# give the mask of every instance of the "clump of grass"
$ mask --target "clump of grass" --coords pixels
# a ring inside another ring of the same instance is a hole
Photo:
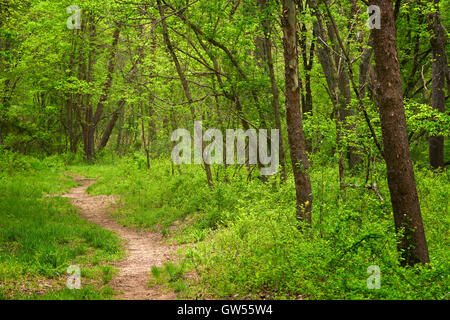
[[[119,240],[114,233],[107,231],[80,218],[76,210],[67,199],[56,197],[44,197],[44,195],[65,192],[76,184],[62,174],[65,168],[56,168],[40,167],[38,160],[34,160],[33,165],[7,174],[3,173],[0,178],[0,295],[2,299],[19,298],[47,298],[54,299],[105,298],[111,296],[111,290],[105,289],[103,285],[108,283],[113,273],[110,266],[103,267],[103,284],[89,284],[97,279],[93,276],[82,280],[88,285],[81,290],[67,290],[65,286],[67,268],[71,265],[79,265],[82,270],[82,276],[90,275],[90,270],[95,270],[94,262],[101,265],[119,259],[123,254]],[[42,289],[39,285],[40,281],[53,281],[54,285]]]
[[[151,277],[148,285],[151,287],[158,285],[165,284],[172,289],[177,293],[183,292],[184,293],[188,290],[188,285],[184,278],[186,270],[184,263],[176,264],[171,262],[167,262],[161,267],[157,267],[153,266],[151,270]]]

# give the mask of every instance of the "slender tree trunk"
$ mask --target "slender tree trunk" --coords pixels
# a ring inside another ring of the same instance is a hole
[[[302,97],[302,114],[312,113],[313,109],[312,91],[311,84],[311,72],[313,67],[315,50],[315,41],[316,40],[312,39],[309,49],[309,56],[308,58],[307,38],[306,33],[308,32],[307,30],[306,23],[301,22],[299,41],[301,52],[303,67],[305,74],[305,84],[304,97]],[[304,8],[303,0],[298,0],[296,1],[299,13],[303,12]],[[312,141],[307,141],[307,150],[311,152],[312,150]]]
[[[430,28],[432,36],[430,40],[433,58],[432,67],[432,108],[438,112],[445,113],[445,81],[447,64],[446,47],[445,49],[446,39],[443,28],[441,24],[439,11],[428,14],[429,30]],[[441,135],[429,136],[429,160],[431,167],[435,168],[444,167],[444,137]],[[434,0],[435,8],[439,10],[439,0]]]
[[[298,56],[296,30],[296,5],[294,0],[282,0],[282,20],[285,68],[285,78],[286,112],[288,136],[292,166],[293,170],[295,183],[297,204],[297,215],[300,220],[305,221],[311,224],[312,193],[310,180],[308,172],[309,168],[309,162],[306,155],[305,144],[305,139],[303,131],[300,103],[300,98],[298,70]]]
[[[150,170],[150,155],[148,147],[147,142],[145,135],[145,129],[144,110],[143,103],[141,102],[140,101],[141,120],[142,138],[144,148],[146,155],[146,159],[147,169]]]
[[[124,120],[124,111],[122,108],[119,113],[119,118],[118,131],[116,143],[116,152],[120,154],[121,147],[122,143],[122,136]]]
[[[150,147],[151,141],[154,141],[157,137],[156,127],[154,119],[152,117],[154,116],[155,112],[153,107],[152,106],[153,102],[154,104],[154,99],[150,99],[150,104],[148,110],[149,119],[148,124],[149,127],[148,132],[148,144]]]
[[[302,114],[304,115],[308,113],[312,114],[313,108],[313,104],[311,82],[311,73],[314,61],[315,47],[315,39],[312,39],[309,50],[309,59],[308,57],[307,38],[306,34],[308,31],[305,23],[301,21],[300,31],[300,35],[298,39],[299,44],[301,52],[304,74],[305,72],[305,84],[304,91],[301,92],[302,96]],[[298,0],[296,1],[299,14],[303,14],[304,6],[303,0]],[[312,152],[312,140],[307,138],[306,143],[306,148],[308,152]]]
[[[277,86],[274,68],[272,53],[272,45],[270,37],[272,27],[268,19],[264,19],[263,23],[264,33],[263,40],[264,52],[265,61],[266,59],[268,73],[270,78],[272,95],[272,104],[274,111],[276,128],[279,132],[279,158],[281,169],[281,182],[286,181],[285,156],[283,141],[281,122],[279,99],[279,91]],[[259,0],[259,3],[262,14],[265,12],[267,5],[267,0]]]
[[[2,113],[4,112],[2,110],[4,107],[2,102],[0,105],[0,146],[4,145],[3,144],[2,126],[3,121],[3,117]],[[3,40],[1,36],[0,39],[0,49],[3,50]],[[3,25],[3,21],[0,21],[0,29]],[[0,99],[2,98],[0,95]],[[1,9],[0,11],[1,13]]]
[[[85,103],[86,109],[84,121],[83,134],[84,148],[85,160],[92,162],[94,155],[94,135],[95,131],[93,125],[93,112],[91,102],[91,95],[89,92],[85,97]],[[91,84],[92,78],[91,80],[93,70],[94,58],[94,50],[92,46],[88,54],[88,60],[86,74],[86,81]],[[95,25],[93,24],[93,20],[92,16],[89,20],[90,34],[91,46],[93,45],[92,42],[95,35]]]
[[[173,108],[171,108],[170,111],[170,124],[172,131],[176,130],[178,127],[177,120],[176,120]],[[167,133],[170,137],[170,133],[169,120],[166,118],[164,118],[163,122],[163,126],[166,126],[167,128]],[[176,167],[179,174],[182,175],[181,165],[177,164]],[[171,160],[172,176],[174,175],[174,164]],[[172,141],[172,150],[176,143],[175,141],[174,141]]]
[[[193,105],[193,101],[189,87],[188,83],[185,76],[180,64],[178,58],[175,53],[171,42],[168,34],[167,25],[165,19],[164,9],[163,8],[160,0],[157,0],[158,7],[161,19],[162,19],[163,34],[164,40],[175,65],[178,74],[186,97],[188,101],[192,118],[195,120],[195,111]],[[211,187],[213,186],[213,180],[210,165],[204,162],[204,167],[207,178],[208,185]],[[203,143],[202,148],[202,156],[205,145],[203,139],[202,140]]]
[[[346,117],[345,112],[346,101],[348,100],[348,96],[345,91],[345,83],[342,71],[338,74],[334,56],[326,43],[328,38],[322,19],[322,17],[315,2],[311,0],[311,7],[313,7],[317,20],[313,25],[313,29],[318,42],[318,58],[325,76],[334,111],[338,115],[334,117],[336,124],[337,133],[336,138],[336,143],[338,155],[338,165],[340,189],[345,192],[345,165],[342,147],[342,127],[341,123],[344,122]],[[341,89],[341,95],[338,94]]]
[[[381,29],[371,29],[374,42],[373,43],[376,66],[375,70],[377,77],[376,98],[379,108],[384,148],[384,152],[387,169],[387,176],[394,216],[396,231],[403,235],[397,246],[403,258],[402,264],[413,265],[417,263],[429,263],[428,249],[422,219],[413,168],[409,147],[405,116],[403,104],[402,87],[400,69],[398,58],[396,32],[393,10],[393,2],[386,0],[371,0],[370,5],[378,5],[381,10]]]
[[[73,153],[77,151],[76,150],[74,141],[75,139],[74,135],[73,116],[73,100],[72,102],[73,97],[71,93],[70,96],[67,102],[67,106],[68,126],[69,146],[69,151]]]
[[[370,65],[372,55],[373,53],[373,47],[372,49],[373,44],[372,37],[370,37],[368,43],[368,48],[364,49],[359,67],[359,87],[358,89],[360,93],[361,98],[365,98],[367,90],[366,89],[368,82],[368,76],[369,70],[371,67],[371,63]]]
[[[73,107],[74,101],[74,94],[70,92],[67,94],[66,105],[67,111],[66,109],[67,115],[67,129],[69,141],[69,148],[70,152],[75,153],[77,148],[75,141],[76,140],[74,130],[74,105]],[[72,48],[69,59],[69,65],[70,71],[69,76],[73,76],[72,66],[74,65],[75,56],[77,47],[76,46],[76,42],[74,38],[72,41]],[[75,32],[74,37],[75,39]]]

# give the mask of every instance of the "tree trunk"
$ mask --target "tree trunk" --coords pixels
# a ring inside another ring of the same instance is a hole
[[[281,182],[286,181],[285,156],[282,133],[280,112],[279,97],[279,91],[277,86],[274,68],[272,53],[272,45],[270,37],[271,31],[272,28],[268,19],[264,19],[263,24],[263,29],[264,34],[263,38],[264,56],[267,64],[267,68],[271,83],[272,99],[272,105],[274,110],[276,130],[277,128],[279,131],[279,158],[281,169]],[[267,4],[267,0],[259,0],[260,11],[264,14]]]
[[[116,151],[119,155],[120,154],[122,142],[122,136],[124,120],[124,111],[122,108],[119,113],[119,118],[118,131],[116,143]]]
[[[107,77],[106,81],[103,86],[101,94],[94,114],[93,113],[92,105],[88,107],[88,111],[86,115],[86,126],[87,128],[83,131],[86,135],[84,139],[85,147],[84,146],[85,156],[86,160],[92,161],[95,156],[95,136],[99,122],[103,113],[104,105],[108,98],[112,84],[115,67],[116,48],[119,40],[120,32],[120,24],[118,24],[114,31],[110,55],[108,61],[107,73]]]
[[[381,10],[381,29],[371,29],[373,40],[373,45],[376,65],[375,69],[377,77],[376,97],[380,114],[388,183],[394,215],[395,227],[398,233],[402,232],[402,237],[398,244],[398,248],[401,253],[403,265],[413,265],[420,262],[424,264],[429,262],[428,249],[422,219],[413,168],[410,154],[403,102],[401,76],[397,48],[396,31],[393,10],[393,2],[385,0],[371,0],[370,5],[378,5]]]
[[[141,103],[140,101],[141,120],[142,138],[144,148],[146,155],[146,161],[147,169],[150,170],[150,155],[148,147],[147,142],[145,135],[145,126],[144,109],[142,101]]]
[[[113,113],[110,120],[107,125],[101,139],[100,143],[98,147],[98,151],[100,151],[104,148],[105,148],[110,138],[112,132],[119,117],[122,112],[122,109],[125,104],[125,99],[121,99],[119,102],[118,107]]]
[[[342,144],[342,123],[345,123],[346,113],[346,103],[349,99],[349,92],[341,90],[349,89],[347,88],[344,81],[349,79],[344,77],[342,67],[339,73],[334,56],[326,43],[329,36],[333,37],[333,33],[329,32],[327,35],[322,18],[322,16],[317,7],[317,4],[311,0],[310,2],[311,6],[314,10],[314,13],[317,18],[313,25],[313,28],[315,36],[318,40],[318,58],[325,76],[330,96],[333,106],[333,114],[338,114],[335,118],[337,135],[336,136],[336,143],[338,155],[338,165],[340,189],[345,192],[345,165]]]
[[[178,74],[186,97],[188,101],[190,108],[191,115],[194,122],[195,118],[195,110],[193,106],[193,101],[189,87],[188,83],[185,76],[180,64],[178,58],[175,53],[171,42],[168,34],[167,25],[165,19],[164,10],[160,0],[157,0],[158,7],[161,19],[162,19],[163,34],[164,40],[175,65]],[[207,182],[210,187],[214,186],[213,185],[213,180],[210,165],[203,161],[204,165],[205,172],[207,177]],[[205,145],[203,139],[202,140],[202,156]]]
[[[305,84],[304,97],[302,97],[302,114],[312,113],[313,105],[312,97],[311,78],[311,73],[313,66],[314,61],[315,45],[315,40],[312,38],[309,50],[309,59],[308,57],[307,42],[307,38],[306,34],[308,31],[305,23],[301,22],[299,44],[300,45],[303,67],[305,74]],[[303,12],[304,8],[303,0],[296,0],[297,4],[298,10],[300,14]],[[306,141],[308,151],[312,152],[312,141]]]
[[[446,44],[446,39],[443,28],[441,24],[439,11],[428,14],[429,28],[432,34],[430,41],[431,45],[433,59],[432,64],[432,108],[438,112],[445,113],[445,72],[447,67]],[[429,137],[429,160],[431,167],[435,168],[444,167],[444,137],[441,135],[438,135]],[[434,0],[434,3],[437,10],[439,9],[439,0]]]
[[[288,136],[292,166],[293,170],[295,183],[297,204],[297,215],[299,220],[308,222],[311,225],[311,219],[312,195],[310,179],[308,174],[309,166],[309,162],[306,155],[305,146],[305,139],[303,131],[301,114],[298,69],[298,56],[296,30],[296,5],[294,0],[282,0],[282,9],[283,11],[281,19],[284,37],[283,36],[285,67],[285,78],[286,112]]]

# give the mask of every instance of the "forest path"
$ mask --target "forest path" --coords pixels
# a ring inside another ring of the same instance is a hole
[[[124,260],[114,264],[119,268],[119,273],[110,283],[114,290],[120,293],[118,299],[131,300],[162,300],[177,299],[175,293],[171,292],[163,292],[161,288],[155,287],[150,288],[147,286],[149,278],[150,272],[152,266],[162,266],[164,262],[170,261],[173,256],[175,250],[175,246],[170,246],[163,243],[162,237],[159,233],[139,231],[123,227],[109,216],[111,206],[115,204],[114,196],[89,196],[86,191],[89,186],[93,185],[97,181],[77,176],[71,175],[80,186],[72,188],[68,194],[61,195],[62,197],[71,198],[74,205],[80,208],[81,216],[88,221],[96,224],[105,229],[113,231],[121,238],[125,240],[125,244],[126,256]]]

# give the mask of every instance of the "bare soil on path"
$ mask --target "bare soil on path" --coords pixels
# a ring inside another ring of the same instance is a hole
[[[76,182],[82,185],[69,190],[71,191],[67,194],[62,195],[62,197],[71,198],[73,204],[79,208],[82,217],[90,222],[94,223],[105,229],[113,231],[121,238],[125,240],[125,246],[126,256],[123,261],[118,262],[113,265],[119,268],[119,273],[110,283],[113,289],[120,293],[118,299],[131,300],[169,300],[177,298],[174,292],[168,292],[157,286],[149,288],[147,284],[150,276],[150,271],[152,266],[162,266],[165,262],[173,260],[176,246],[165,244],[160,233],[135,230],[123,227],[110,217],[111,208],[115,203],[114,196],[91,196],[86,193],[87,188],[97,181],[76,176],[73,176]]]

